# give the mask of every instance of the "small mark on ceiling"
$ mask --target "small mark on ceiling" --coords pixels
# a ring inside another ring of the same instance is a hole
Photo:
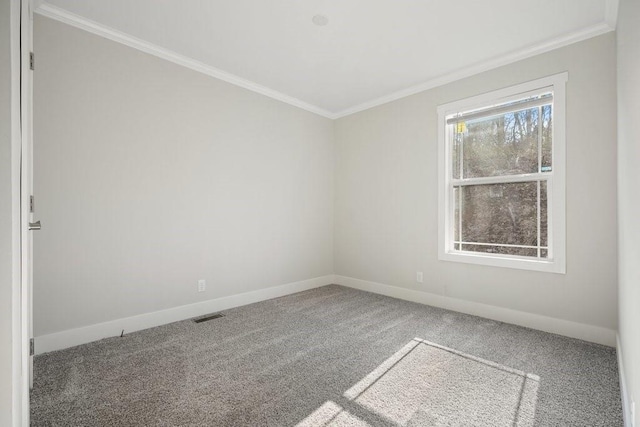
[[[312,21],[315,25],[320,26],[324,26],[328,24],[328,18],[325,16],[320,14],[316,14],[318,15],[313,16]]]

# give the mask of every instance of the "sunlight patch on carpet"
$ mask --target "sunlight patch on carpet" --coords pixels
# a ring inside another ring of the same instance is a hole
[[[344,393],[344,397],[349,404],[354,404],[370,413],[373,418],[386,420],[390,425],[407,426],[484,426],[491,427],[508,426],[533,427],[539,382],[539,377],[420,339],[415,338],[351,388]],[[299,424],[300,427],[319,426],[368,426],[365,421],[354,416],[335,402],[327,402]]]
[[[368,427],[371,425],[350,413],[336,403],[331,401],[327,401],[320,407],[297,425],[296,427],[308,427],[331,426]]]

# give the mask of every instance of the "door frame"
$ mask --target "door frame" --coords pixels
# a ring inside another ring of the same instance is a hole
[[[32,138],[33,125],[32,120],[32,78],[30,66],[30,54],[32,50],[33,30],[33,13],[32,0],[19,0],[10,2],[11,98],[12,169],[11,173],[12,187],[12,267],[13,278],[12,305],[12,426],[17,427],[30,425],[30,396],[31,372],[30,339],[32,335],[32,290],[31,233],[27,228],[31,218],[29,206],[29,196],[32,190],[32,167],[33,163]],[[25,186],[24,173],[31,174]]]
[[[33,357],[31,350],[31,340],[33,336],[33,261],[33,234],[29,226],[33,219],[31,199],[33,192],[33,122],[32,118],[33,96],[33,76],[31,55],[33,51],[32,16],[31,0],[21,0],[21,33],[20,37],[21,75],[21,175],[20,183],[21,195],[21,302],[23,345],[23,384],[28,391],[33,385]]]
[[[11,190],[12,232],[12,296],[11,309],[12,333],[11,346],[12,376],[11,393],[12,399],[11,410],[12,426],[25,426],[24,403],[29,394],[23,393],[22,382],[22,374],[23,356],[22,351],[21,296],[21,223],[20,198],[21,191],[20,180],[21,147],[20,96],[21,92],[20,43],[21,3],[10,1],[10,14],[9,19],[10,33],[9,37],[10,45],[11,93],[10,107],[11,113],[10,125],[11,133]]]

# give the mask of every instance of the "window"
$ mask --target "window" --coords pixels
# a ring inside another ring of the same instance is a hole
[[[565,90],[567,72],[494,92],[440,106],[438,110],[439,124],[439,259],[445,260],[560,273],[565,273]]]

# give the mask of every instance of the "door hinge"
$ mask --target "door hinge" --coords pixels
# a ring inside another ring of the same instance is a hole
[[[32,52],[30,52],[30,70],[34,70],[34,53]]]
[[[35,349],[34,338],[31,338],[30,341],[30,356],[33,356],[35,353]]]
[[[33,213],[34,211],[34,197],[32,194],[30,197],[30,202],[29,209],[30,213]]]

